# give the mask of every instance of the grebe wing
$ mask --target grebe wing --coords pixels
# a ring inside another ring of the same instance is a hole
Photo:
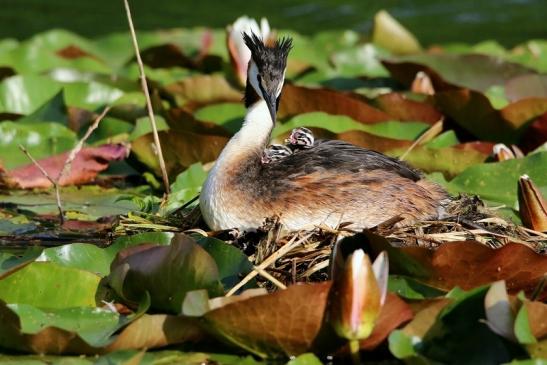
[[[285,179],[289,179],[318,172],[327,170],[331,173],[338,172],[342,174],[355,173],[362,171],[375,170],[382,170],[391,172],[414,181],[419,181],[422,177],[420,173],[403,162],[372,150],[367,149],[339,140],[317,140],[312,148],[299,151],[271,166],[264,172],[274,178],[274,175],[282,174]]]

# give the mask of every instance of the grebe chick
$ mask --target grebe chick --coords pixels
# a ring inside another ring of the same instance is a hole
[[[276,144],[272,144],[266,148],[263,152],[261,160],[262,164],[267,164],[276,161],[278,161],[286,157],[291,155],[294,151],[286,145]]]
[[[314,144],[315,139],[312,131],[307,128],[303,127],[299,127],[292,130],[291,134],[289,136],[285,141],[285,143],[289,144],[291,147],[299,149],[300,148],[305,148],[303,149],[311,148]]]
[[[266,45],[255,35],[244,34],[245,43],[251,51],[245,95],[246,114],[242,127],[229,141],[216,161],[205,182],[200,197],[200,208],[205,222],[214,230],[237,228],[241,230],[257,230],[267,217],[278,216],[281,224],[290,230],[309,229],[321,224],[334,227],[343,222],[351,222],[350,229],[360,229],[372,227],[397,216],[403,218],[399,225],[410,223],[417,220],[437,218],[442,208],[440,202],[449,196],[440,186],[423,178],[421,174],[401,161],[370,150],[337,140],[324,140],[284,158],[277,163],[261,164],[262,153],[269,143],[274,125],[284,79],[288,53],[292,46],[291,39],[284,38],[271,45]]]

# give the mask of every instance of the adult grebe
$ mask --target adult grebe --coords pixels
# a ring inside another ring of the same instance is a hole
[[[278,216],[282,224],[290,230],[307,229],[323,224],[334,227],[343,222],[352,222],[351,228],[357,229],[375,226],[396,216],[404,218],[403,223],[437,217],[441,200],[447,198],[446,192],[434,183],[423,179],[420,173],[401,162],[380,153],[335,140],[318,141],[311,147],[267,164],[261,163],[262,153],[269,143],[283,86],[288,53],[292,47],[292,39],[284,38],[270,46],[265,44],[255,35],[244,34],[244,40],[253,55],[249,63],[245,96],[246,116],[241,128],[226,145],[204,183],[200,198],[201,212],[207,224],[214,230],[237,228],[241,230],[253,230],[261,226],[267,217]]]

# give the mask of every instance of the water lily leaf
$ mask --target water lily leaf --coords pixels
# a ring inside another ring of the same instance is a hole
[[[388,287],[389,291],[393,292],[402,297],[409,299],[422,299],[439,297],[444,295],[445,291],[440,290],[436,288],[429,286],[413,278],[397,275],[391,275],[389,278]]]
[[[61,85],[47,77],[35,75],[17,75],[4,79],[0,84],[0,112],[4,112],[20,114],[29,114],[33,112],[61,91]]]
[[[133,321],[118,334],[113,342],[105,348],[106,352],[131,349],[150,349],[164,347],[170,345],[188,342],[195,342],[203,337],[203,333],[198,324],[194,319],[185,317],[162,314],[146,314]]]
[[[237,248],[217,239],[208,237],[202,237],[197,239],[197,243],[207,251],[216,262],[219,272],[219,277],[225,289],[229,289],[236,285],[241,279],[253,269],[253,266],[246,255]]]
[[[237,132],[241,126],[246,112],[244,105],[240,102],[236,103],[220,103],[206,106],[197,110],[194,114],[194,117],[199,120],[213,122],[222,126],[232,133]]]
[[[91,307],[95,307],[95,295],[101,277],[90,272],[74,268],[62,266],[51,262],[32,262],[0,279],[0,299],[7,303],[25,304],[45,308]]]
[[[294,285],[285,290],[235,301],[213,310],[204,315],[207,330],[216,336],[262,357],[283,355],[288,356],[300,355],[306,352],[323,353],[332,352],[345,343],[335,336],[332,329],[322,327],[331,282]],[[406,304],[393,294],[389,294],[380,314],[377,324],[368,340],[361,342],[362,349],[372,349],[382,342],[393,329],[412,318],[412,312]],[[315,303],[311,307],[305,303]]]
[[[286,365],[321,365],[323,364],[314,354],[310,353],[306,353],[296,357],[296,358],[291,359]]]
[[[183,172],[178,175],[175,181],[171,186],[171,193],[168,198],[167,203],[162,209],[163,214],[168,214],[183,206],[187,202],[198,195],[207,176],[202,164],[198,162],[198,163],[192,165]]]
[[[547,270],[547,257],[537,253],[526,246],[516,243],[509,243],[499,249],[493,249],[474,241],[467,241],[443,243],[434,251],[420,247],[407,247],[393,248],[385,238],[370,233],[366,233],[368,241],[374,248],[374,252],[388,251],[391,273],[409,276],[436,288],[443,290],[449,290],[457,286],[466,290],[501,280],[506,280],[508,293],[516,293],[522,290],[531,294]],[[454,265],[453,262],[465,262],[465,265]],[[542,299],[547,296],[545,291],[539,295]],[[527,265],[523,266],[524,261]]]
[[[485,318],[484,305],[484,299],[487,288],[481,287],[459,295],[452,303],[442,309],[435,322],[423,338],[419,352],[429,359],[440,362],[455,361],[459,363],[468,363],[472,362],[483,363],[502,363],[507,362],[516,357],[524,355],[524,350],[518,345],[506,340],[490,331],[486,324],[480,321]]]
[[[442,114],[431,105],[427,103],[410,100],[400,93],[390,92],[392,93],[383,94],[377,97],[374,101],[378,108],[392,116],[394,120],[407,121],[422,121],[431,125],[437,122],[442,118]]]
[[[531,70],[519,64],[503,61],[498,58],[485,55],[473,54],[458,55],[454,54],[436,54],[423,54],[401,57],[384,61],[384,65],[390,72],[393,77],[404,84],[410,86],[417,72],[424,71],[432,78],[435,90],[446,91],[454,86],[458,86],[482,92],[486,92],[493,85],[504,85],[509,80],[517,76],[535,73]]]
[[[42,252],[36,259],[35,261],[42,262],[53,262],[63,266],[89,271],[103,277],[109,274],[110,270],[110,264],[114,257],[113,255],[109,255],[107,251],[94,245],[81,243],[72,243],[63,246],[46,248]]]
[[[65,97],[66,104],[75,107],[93,110],[101,106],[111,104],[121,97],[124,93],[123,91],[117,88],[94,81],[87,81],[85,82],[77,82],[69,83],[64,85]]]
[[[118,313],[106,309],[87,307],[64,308],[58,309],[43,310],[27,304],[8,304],[7,307],[19,317],[21,328],[21,332],[25,334],[36,334],[48,327],[53,327],[76,333],[87,343],[96,347],[105,343],[108,339],[119,327],[119,323],[122,318]]]
[[[199,134],[191,132],[186,132],[170,130],[159,132],[161,143],[167,170],[169,175],[173,175],[187,168],[193,164],[199,162],[206,163],[216,159],[227,142],[228,138],[224,136]],[[151,169],[156,175],[161,176],[161,173],[153,145],[153,138],[151,134],[147,134],[134,140],[131,146],[133,152],[140,162],[141,162]]]
[[[421,47],[417,39],[402,25],[385,10],[381,10],[374,15],[374,23],[372,35],[372,42],[396,54],[409,54],[421,52]]]
[[[373,332],[367,339],[360,341],[360,349],[371,350],[377,347],[388,337],[391,332],[402,324],[409,321],[413,318],[413,313],[411,308],[401,299],[396,295],[388,293],[386,300],[381,310],[380,315],[374,326]]]
[[[416,138],[428,128],[428,124],[417,122],[407,122],[389,121],[372,124],[363,124],[356,121],[349,117],[342,115],[332,115],[321,112],[314,112],[297,115],[291,118],[284,123],[277,126],[272,133],[273,138],[286,134],[294,128],[305,126],[310,127],[322,128],[338,134],[349,131],[363,131],[378,136],[400,140],[413,140]]]
[[[190,101],[202,104],[208,104],[220,102],[240,102],[242,97],[242,93],[238,91],[228,84],[225,78],[219,75],[199,75],[187,78],[165,87],[166,91],[174,96],[178,105],[183,105],[185,102]]]
[[[518,180],[521,175],[527,174],[540,189],[547,189],[547,176],[544,168],[547,164],[547,152],[541,152],[519,159],[509,160],[501,162],[482,164],[470,167],[463,172],[451,181],[447,186],[452,193],[461,192],[478,195],[484,199],[504,204],[512,208],[516,208],[517,204],[517,185]]]
[[[294,285],[285,290],[266,295],[257,296],[230,304],[209,312],[203,317],[207,325],[207,329],[220,338],[225,340],[262,357],[279,354],[289,356],[302,354],[310,350],[316,337],[319,333],[325,310],[328,292],[331,286],[330,282],[306,285]],[[306,305],[314,302],[313,306]]]
[[[518,76],[507,81],[505,85],[505,91],[508,99],[512,102],[517,101],[521,99],[534,97],[547,98],[547,75],[528,74],[524,75]]]
[[[78,69],[83,71],[108,72],[111,70],[96,55],[96,51],[93,45],[87,40],[65,30],[56,29],[38,34],[10,49],[6,52],[0,53],[0,64],[8,65],[14,68],[19,73],[40,73],[58,67],[62,67]]]
[[[97,147],[90,147],[82,148],[73,161],[69,172],[60,179],[59,183],[61,186],[78,185],[92,181],[99,173],[107,168],[109,161],[123,160],[127,154],[127,147],[123,145],[104,145]],[[4,184],[13,187],[26,189],[31,188],[47,188],[53,185],[49,179],[45,177],[38,167],[34,163],[24,166],[18,167],[5,173],[2,179]],[[67,159],[69,151],[44,159],[37,161],[52,179],[57,179],[63,168]]]
[[[149,291],[152,301],[151,307],[173,313],[179,313],[186,292],[199,289],[207,289],[212,293],[219,293],[219,273],[213,258],[190,237],[182,234],[176,234],[170,246],[142,245],[128,248],[120,252],[111,266],[111,273],[108,280],[113,289],[122,297],[130,301],[138,301],[145,293]]]
[[[103,188],[96,186],[70,187],[61,188],[61,198],[65,211],[71,211],[83,213],[87,216],[87,219],[98,219],[102,217],[125,214],[138,208],[133,202],[126,200],[122,201],[117,198],[130,193],[139,195],[142,189],[129,189],[123,190]],[[48,191],[35,191],[25,190],[15,191],[11,191],[0,194],[0,201],[14,204],[24,206],[24,209],[37,214],[48,215],[57,215],[58,211],[56,203],[55,193],[52,190]]]
[[[458,89],[436,93],[435,98],[441,110],[456,121],[461,126],[482,140],[512,144],[517,143],[521,138],[527,122],[547,112],[547,98],[526,98],[510,104],[499,110],[495,109],[485,95],[468,89]]]
[[[341,93],[333,90],[322,88],[308,88],[285,83],[284,87],[278,113],[278,117],[282,119],[288,117],[304,113],[320,111],[330,114],[339,115],[345,115],[361,123],[373,123],[391,120],[393,119],[390,115],[371,106],[362,100],[360,96]]]
[[[0,160],[5,168],[9,170],[20,166],[29,164],[31,160],[19,149],[19,144],[23,145],[27,150],[35,159],[39,159],[63,152],[72,148],[75,144],[77,139],[74,132],[59,123],[50,123],[28,124],[5,121],[0,123]]]
[[[118,252],[122,251],[123,249],[144,244],[169,245],[174,237],[174,233],[170,232],[145,232],[136,234],[118,237],[113,244],[103,250],[113,259],[114,259]]]
[[[414,166],[426,172],[441,172],[448,178],[456,176],[464,171],[471,166],[479,164],[485,161],[489,155],[470,148],[466,149],[461,148],[457,145],[453,147],[439,148],[431,148],[426,145],[415,147],[410,153],[406,155],[405,160]],[[385,151],[386,154],[395,157],[400,156],[408,149],[394,148],[389,150]]]
[[[389,73],[379,60],[385,57],[389,54],[382,49],[372,44],[365,44],[360,46],[346,49],[334,53],[331,58],[339,75],[346,77],[366,76],[369,77],[387,77]]]
[[[62,90],[56,94],[49,100],[33,112],[32,113],[17,120],[17,123],[21,123],[42,122],[46,121],[49,122],[57,122],[62,124],[67,125],[67,108],[64,101],[64,93]]]
[[[137,119],[134,127],[129,136],[129,140],[132,141],[144,135],[148,134],[152,132],[152,128],[150,119],[148,116],[140,118]],[[155,117],[156,127],[158,131],[166,131],[170,129],[166,122],[164,118],[156,114]]]

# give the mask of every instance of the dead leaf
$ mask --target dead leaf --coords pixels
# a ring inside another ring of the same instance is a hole
[[[360,341],[360,348],[366,350],[371,350],[375,348],[383,342],[388,337],[391,332],[402,324],[412,319],[414,315],[409,305],[396,295],[392,293],[388,293],[386,299],[372,333],[366,340]]]
[[[384,94],[377,97],[374,101],[379,108],[391,116],[393,120],[408,121],[421,121],[426,122],[432,125],[442,118],[442,114],[431,105],[425,102],[420,102],[407,99],[400,93],[391,92],[393,93]]]
[[[61,186],[76,185],[80,185],[94,180],[98,173],[106,169],[110,161],[124,160],[129,150],[127,146],[119,144],[107,144],[97,147],[90,147],[82,148],[80,152],[76,155],[69,173],[61,179],[59,183]],[[9,187],[26,189],[35,188],[50,188],[52,184],[33,163],[5,172],[0,177],[1,182]],[[52,179],[56,179],[64,166],[69,152],[46,158],[38,161]]]
[[[226,305],[218,309],[208,312],[204,317],[208,329],[220,338],[241,347],[262,357],[272,354],[291,356],[298,355],[309,351],[321,328],[329,291],[331,286],[331,282],[324,282],[315,284],[295,285],[283,290],[267,295],[253,297],[249,299]]]
[[[388,114],[367,104],[361,97],[324,88],[309,88],[286,83],[283,89],[278,115],[279,118],[285,118],[299,114],[310,112],[321,111],[331,114],[340,115],[346,115],[357,121],[364,123],[374,123],[395,119]]]
[[[498,249],[492,249],[476,241],[463,241],[442,243],[435,251],[421,247],[405,247],[395,248],[383,237],[367,232],[366,238],[376,252],[388,251],[391,273],[412,276],[429,285],[448,291],[456,286],[466,290],[501,280],[505,280],[509,294],[515,294],[522,290],[529,294],[533,292],[547,270],[547,256],[539,254],[526,246],[516,243],[509,243]],[[538,297],[540,300],[547,298],[547,290],[543,290]]]

